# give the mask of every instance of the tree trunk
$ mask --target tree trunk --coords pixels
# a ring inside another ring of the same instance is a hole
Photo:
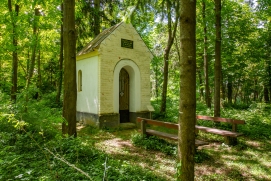
[[[39,10],[38,8],[35,8],[35,14],[33,24],[33,37],[31,60],[29,63],[28,74],[27,72],[26,88],[26,92],[25,99],[26,97],[25,108],[25,112],[27,112],[27,105],[29,98],[29,93],[28,93],[31,82],[31,79],[33,75],[35,65],[36,51],[38,43],[38,21],[37,16],[39,16],[40,15]]]
[[[228,103],[231,107],[232,103],[232,78],[230,75],[228,78],[227,90],[228,88]]]
[[[197,71],[199,79],[200,89],[199,87],[200,96],[200,100],[202,100],[204,94],[203,91],[203,83],[201,73],[202,72],[198,69]]]
[[[59,104],[60,104],[60,99],[62,87],[63,71],[63,2],[61,5],[62,16],[61,20],[62,19],[61,29],[60,38],[60,47],[59,64],[59,68],[58,81],[57,88],[56,103]]]
[[[215,24],[216,28],[216,32],[215,51],[215,89],[214,106],[214,116],[216,117],[220,117],[220,95],[221,71],[221,0],[215,0],[215,9],[216,22]]]
[[[39,16],[40,15],[39,10],[38,8],[35,8],[35,15],[33,25],[33,40],[32,40],[33,42],[32,47],[33,45],[32,49],[31,60],[29,66],[28,74],[27,78],[27,82],[26,87],[28,88],[31,82],[31,78],[32,78],[35,65],[36,56],[36,52],[38,43],[38,23],[37,16]]]
[[[258,98],[258,94],[257,85],[257,79],[255,79],[254,82],[254,94],[253,99],[255,102]]]
[[[205,101],[208,108],[211,108],[211,100],[209,84],[209,74],[208,69],[209,71],[208,53],[208,44],[207,33],[206,16],[206,5],[205,0],[203,0],[202,2],[203,14],[202,12],[203,17],[204,27],[204,67],[205,85]]]
[[[68,133],[69,136],[77,137],[76,126],[76,101],[77,97],[76,82],[76,53],[75,20],[75,0],[64,0],[63,5],[63,28],[64,50],[64,89],[63,112],[63,116],[65,120],[62,124],[62,133],[64,134]]]
[[[180,0],[180,66],[180,94],[179,117],[179,128],[178,135],[179,133],[178,150],[178,157],[180,161],[180,164],[177,164],[177,180],[188,181],[194,181],[194,166],[195,144],[195,133],[196,111],[196,41],[195,37],[196,29],[196,1]]]
[[[100,0],[94,0],[94,37],[98,36],[100,33]]]
[[[180,6],[175,7],[176,11],[174,26],[172,30],[171,12],[171,1],[169,0],[166,1],[167,5],[167,9],[168,23],[168,37],[167,46],[164,52],[164,70],[163,74],[164,76],[162,92],[162,97],[160,111],[161,114],[165,115],[166,111],[166,100],[167,94],[168,78],[168,74],[169,56],[170,50],[174,42],[174,40],[176,33],[178,23],[179,15],[177,8]]]
[[[16,102],[17,85],[18,79],[18,56],[17,49],[18,43],[17,38],[16,27],[16,23],[19,12],[19,5],[15,4],[15,12],[14,14],[12,8],[12,4],[11,0],[8,0],[8,5],[9,11],[11,15],[12,25],[12,41],[14,48],[13,52],[12,53],[12,58],[13,56],[12,63],[12,79],[11,96],[11,101]]]
[[[270,62],[271,60],[267,60],[268,64],[268,86],[267,86],[269,90],[269,99],[270,97],[269,102],[271,99],[271,63]]]
[[[38,59],[37,63],[38,67],[38,73],[37,86],[39,91],[38,93],[37,91],[36,95],[37,93],[36,98],[40,98],[41,94],[40,96],[41,88],[42,83],[41,80],[41,60],[40,49],[38,52],[38,56],[37,61]]]
[[[238,103],[237,102],[237,97],[239,93],[240,80],[236,81],[238,82],[238,84],[236,88],[236,92],[234,98],[234,104]]]
[[[158,74],[159,68],[158,67],[158,63],[156,63],[155,66],[155,73],[154,71],[155,75],[155,91],[156,95],[155,96],[157,101],[159,94],[158,86],[159,88],[158,83]]]
[[[268,87],[266,86],[264,86],[264,101],[265,103],[269,103],[270,99],[269,98],[269,94]]]
[[[225,100],[226,95],[225,97],[226,93],[226,87],[225,89],[226,86],[223,81],[223,74],[221,70],[220,80],[221,86],[221,96],[222,100]]]

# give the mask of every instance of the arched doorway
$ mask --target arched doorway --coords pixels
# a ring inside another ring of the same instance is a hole
[[[121,124],[123,122],[121,121],[130,122],[135,122],[134,116],[137,112],[141,111],[141,86],[140,71],[138,66],[131,60],[123,59],[125,60],[120,60],[116,65],[114,71],[114,77],[113,86],[114,84],[113,93],[113,109],[114,113],[118,113],[119,115],[119,120]],[[120,97],[121,99],[120,92],[121,94],[120,80],[121,70],[125,70],[128,75],[129,79],[128,77],[129,82],[125,82],[127,83],[128,91],[127,99],[128,99],[128,112],[126,108],[126,115],[125,113],[120,107]],[[128,119],[124,118],[125,114]]]
[[[119,105],[120,123],[130,122],[129,121],[129,95],[130,97],[129,88],[129,75],[127,71],[123,68],[120,70],[119,77]]]

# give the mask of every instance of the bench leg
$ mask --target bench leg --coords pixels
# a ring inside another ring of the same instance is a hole
[[[143,120],[141,122],[141,133],[142,137],[146,136],[146,122],[147,121]]]
[[[226,144],[229,145],[233,145],[231,146],[237,145],[237,138],[235,137],[227,137],[226,135],[225,140]]]

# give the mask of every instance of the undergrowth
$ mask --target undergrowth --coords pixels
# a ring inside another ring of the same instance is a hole
[[[176,155],[177,153],[177,148],[176,144],[170,143],[162,139],[158,138],[154,136],[147,137],[143,137],[139,134],[134,134],[131,139],[132,143],[136,146],[138,146],[148,150],[155,150],[160,151],[166,154],[171,155]]]
[[[152,171],[147,171],[138,166],[131,165],[123,160],[114,159],[109,155],[99,150],[94,147],[94,141],[86,139],[82,139],[80,136],[76,138],[66,137],[62,137],[60,126],[63,120],[61,116],[61,108],[49,102],[54,100],[54,96],[50,95],[43,95],[47,96],[46,100],[30,100],[27,108],[27,112],[25,112],[23,100],[19,97],[16,104],[12,104],[8,101],[8,97],[0,93],[0,98],[2,101],[0,107],[0,180],[46,180],[50,181],[55,180],[95,180],[116,180],[120,181],[125,180],[166,180],[155,176]],[[89,131],[94,134],[98,132],[97,130],[90,128]]]
[[[168,155],[178,156],[177,155],[178,151],[177,148],[177,144],[175,143],[171,143],[163,139],[159,138],[155,136],[143,137],[141,134],[137,133],[132,135],[131,140],[134,145],[145,149],[148,150],[152,150],[159,151]],[[195,161],[196,163],[200,163],[209,158],[208,154],[203,150],[197,150],[195,156]]]
[[[269,104],[263,103],[256,103],[254,102],[249,105],[245,105],[237,104],[230,106],[226,105],[221,108],[221,117],[234,119],[245,120],[246,124],[237,126],[238,132],[244,133],[245,136],[248,136],[253,139],[271,139],[271,108]],[[171,97],[167,97],[167,114],[162,116],[159,112],[160,100],[152,100],[152,104],[156,111],[153,114],[153,119],[154,119],[176,123],[178,123],[178,119],[179,99]],[[213,108],[209,108],[202,102],[197,101],[196,114],[199,115],[213,116],[214,112]],[[198,125],[209,126],[213,127],[216,126],[223,129],[230,130],[232,129],[231,125],[226,123],[222,123],[218,125],[214,125],[214,123],[210,121],[198,121]]]

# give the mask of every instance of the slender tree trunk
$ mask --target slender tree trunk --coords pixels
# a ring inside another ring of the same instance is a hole
[[[42,82],[41,77],[41,54],[39,49],[38,54],[37,61],[38,71],[37,86],[39,91],[36,93],[36,98],[40,98],[41,94],[40,96]]]
[[[270,99],[269,98],[269,94],[268,87],[266,86],[264,86],[264,101],[265,103],[269,103]]]
[[[76,101],[77,97],[76,82],[76,53],[75,20],[75,0],[63,0],[63,23],[64,55],[64,89],[63,112],[63,116],[65,120],[62,124],[62,133],[64,134],[68,133],[69,136],[77,137],[76,126]]]
[[[240,80],[238,80],[238,84],[236,88],[236,92],[234,98],[234,104],[238,103],[237,102],[237,97],[239,93]]]
[[[214,106],[214,116],[216,117],[220,117],[220,92],[221,74],[221,0],[215,0],[215,7],[216,25],[215,23],[216,29],[216,33],[215,52],[215,89]]]
[[[201,73],[202,72],[198,69],[197,71],[199,79],[200,89],[199,87],[200,96],[200,100],[202,100],[204,94],[203,91],[204,87],[203,89],[203,83]]]
[[[29,67],[27,76],[26,85],[26,92],[25,99],[26,97],[25,108],[25,112],[27,112],[27,104],[29,100],[29,88],[31,83],[31,79],[33,75],[35,65],[36,55],[36,51],[38,43],[38,21],[37,17],[40,15],[39,10],[39,8],[35,8],[35,14],[33,24],[33,40],[32,48],[31,61],[29,63]]]
[[[60,99],[62,87],[63,71],[63,3],[61,4],[62,18],[61,30],[60,39],[60,48],[59,65],[58,84],[57,88],[56,103],[59,104],[60,104]]]
[[[172,27],[171,14],[171,2],[170,0],[166,0],[167,6],[168,25],[168,37],[167,46],[164,52],[164,69],[163,76],[164,74],[162,93],[162,98],[161,102],[160,113],[164,115],[166,112],[166,102],[167,92],[168,82],[168,78],[169,54],[172,46],[174,42],[174,40],[176,33],[178,23],[179,15],[177,8],[178,8],[178,6],[177,4],[176,11],[176,15],[173,29]]]
[[[40,12],[39,14],[39,9],[37,8],[35,8],[35,15],[33,25],[33,39],[31,59],[29,66],[28,74],[27,78],[27,82],[26,87],[28,88],[31,82],[31,79],[33,75],[35,64],[36,57],[36,53],[38,42],[38,23],[37,16],[39,16]]]
[[[165,114],[166,110],[166,98],[167,94],[168,78],[168,59],[169,53],[168,55],[167,50],[165,50],[164,59],[164,65],[163,80],[162,96],[161,105],[160,112],[161,114]]]
[[[232,78],[230,75],[228,78],[227,90],[228,88],[228,103],[231,107],[232,103]]]
[[[29,66],[30,62],[30,50],[29,49],[31,48],[29,48],[27,54],[27,59],[26,72],[26,78],[27,80],[27,75],[28,75],[30,64]]]
[[[268,66],[268,87],[267,85],[269,93],[269,99],[270,97],[269,102],[271,99],[271,63],[270,62],[271,60],[267,60]]]
[[[254,82],[254,94],[253,99],[255,102],[258,98],[257,84],[257,79],[255,79]]]
[[[16,102],[17,85],[18,79],[18,54],[17,49],[18,43],[16,29],[16,23],[19,12],[19,5],[17,4],[15,4],[15,10],[14,14],[12,8],[12,4],[11,0],[8,0],[8,5],[9,11],[11,15],[12,25],[12,41],[14,48],[13,52],[12,53],[13,60],[12,61],[12,79],[11,96],[11,101]]]
[[[95,37],[99,35],[100,33],[100,0],[94,0],[94,12],[95,10],[94,17],[94,35]]]
[[[180,161],[180,164],[178,164],[177,173],[177,180],[186,181],[194,181],[194,166],[195,144],[195,133],[196,111],[196,40],[195,36],[196,32],[196,1],[184,0],[180,0],[180,66],[180,95],[179,118],[179,128],[178,135],[179,133],[178,150],[178,157]]]
[[[156,64],[155,67],[156,67],[155,70],[155,85],[156,99],[157,99],[159,95],[158,84],[158,64]]]
[[[221,84],[221,96],[222,100],[225,100],[226,95],[225,97],[226,93],[226,87],[225,89],[226,85],[224,83],[223,78],[223,74],[221,70],[220,82]]]
[[[203,11],[202,13],[204,25],[204,67],[205,85],[205,101],[208,108],[211,108],[211,100],[209,84],[209,74],[208,69],[209,71],[208,53],[208,42],[207,33],[206,16],[206,5],[205,0],[203,0],[202,3],[202,7]]]

